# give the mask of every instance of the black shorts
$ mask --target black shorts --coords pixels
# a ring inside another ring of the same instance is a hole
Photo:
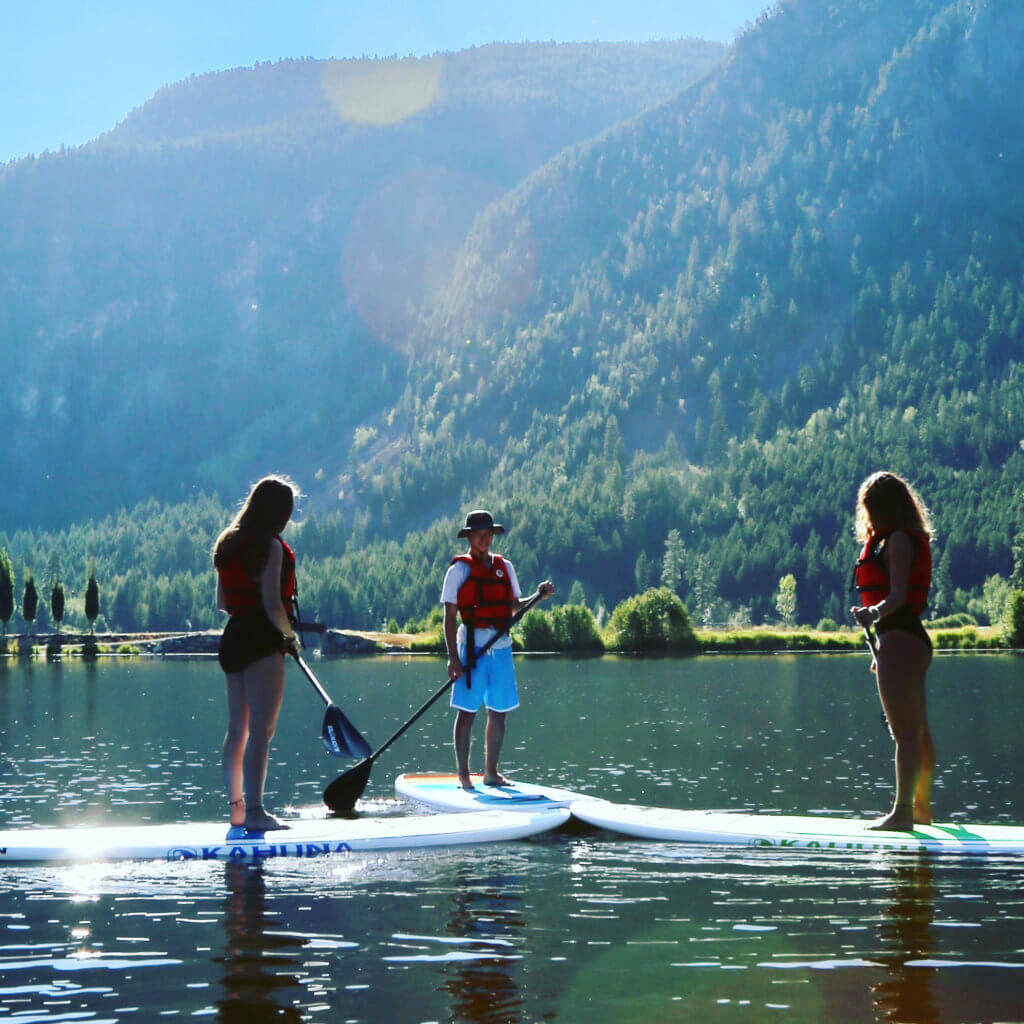
[[[271,654],[284,652],[284,641],[281,631],[271,623],[263,608],[231,616],[226,625],[219,643],[218,660],[224,673],[241,673],[248,665]]]
[[[892,630],[900,630],[910,633],[919,639],[932,649],[932,642],[919,617],[908,606],[903,605],[890,615],[878,621],[875,626],[876,633],[880,636]]]

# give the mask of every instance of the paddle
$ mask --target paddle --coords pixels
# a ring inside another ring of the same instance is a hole
[[[877,640],[869,625],[862,627],[866,642],[873,655],[877,655],[878,650]]]
[[[351,811],[366,787],[373,762],[395,741],[433,704],[453,685],[454,680],[448,680],[391,736],[375,751],[358,764],[338,776],[324,791],[323,799],[328,808],[334,812]],[[497,633],[471,658],[467,669],[471,669],[483,654],[540,600],[539,589],[512,618],[504,629]]]
[[[878,652],[878,648],[877,637],[869,626],[862,627],[866,643],[874,656],[877,658]],[[884,708],[880,713],[881,722],[888,732],[892,735],[891,729]]]
[[[293,655],[298,665],[327,706],[324,718],[322,733],[322,742],[328,753],[338,757],[367,757],[372,749],[366,740],[351,723],[339,707],[334,704],[330,697],[301,656],[296,651]]]

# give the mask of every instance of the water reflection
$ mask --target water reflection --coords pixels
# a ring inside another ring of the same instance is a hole
[[[882,948],[875,959],[886,967],[887,978],[871,986],[873,1004],[878,1021],[897,1021],[903,1024],[939,1024],[941,1014],[932,989],[936,969],[907,963],[911,961],[931,958],[935,953],[937,945],[934,933],[935,901],[932,865],[922,860],[894,866],[888,907],[878,933]]]
[[[294,1004],[283,1005],[280,999],[290,989],[300,990],[299,976],[290,969],[300,970],[303,940],[298,937],[267,932],[268,902],[263,868],[228,863],[225,868],[226,895],[223,920],[226,940],[224,956],[213,958],[225,968],[221,980],[225,995],[216,1005],[219,1019],[224,1024],[261,1024],[265,1022],[301,1022],[302,1014]]]
[[[515,975],[521,958],[510,940],[519,935],[525,936],[527,928],[521,894],[515,891],[516,879],[501,874],[482,879],[475,878],[470,870],[459,870],[450,900],[451,909],[446,927],[447,934],[466,946],[466,958],[457,961],[439,988],[450,996],[450,1021],[477,1024],[512,1024],[523,1019],[523,997]]]
[[[83,662],[85,678],[85,694],[86,728],[89,733],[94,733],[96,728],[96,714],[97,686],[98,674],[96,660],[87,660]]]

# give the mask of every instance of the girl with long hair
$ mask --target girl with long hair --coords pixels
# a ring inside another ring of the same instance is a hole
[[[219,661],[227,683],[228,725],[223,747],[222,766],[229,799],[231,832],[227,835],[287,828],[263,808],[263,794],[271,744],[284,693],[284,654],[298,654],[299,640],[288,612],[295,593],[295,556],[280,535],[291,518],[298,489],[288,478],[271,474],[254,485],[237,515],[216,541],[212,556],[218,576],[217,606],[230,615],[220,641]]]
[[[915,823],[926,824],[931,822],[930,798],[935,766],[935,751],[927,720],[925,677],[932,660],[932,643],[920,620],[931,583],[931,540],[934,535],[928,510],[910,483],[893,473],[876,472],[860,485],[857,500],[855,534],[863,546],[855,571],[855,582],[862,604],[850,609],[858,624],[867,630],[874,626],[878,639],[872,670],[876,672],[879,695],[896,748],[895,759],[896,791],[892,809],[870,828],[910,831]]]

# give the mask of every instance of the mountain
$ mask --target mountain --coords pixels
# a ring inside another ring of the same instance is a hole
[[[705,74],[726,52],[720,44],[686,40],[666,43],[492,46],[417,60],[290,61],[198,77],[167,87],[94,144],[6,164],[0,171],[0,349],[5,367],[0,412],[7,441],[0,456],[0,477],[18,484],[0,492],[0,523],[60,525],[148,498],[182,499],[202,488],[235,494],[269,465],[335,481],[348,462],[354,427],[402,393],[410,356],[407,335],[415,309],[446,279],[457,248],[474,215],[553,154],[659,102]],[[338,485],[324,483],[322,498],[334,500]]]
[[[421,318],[417,336],[434,342],[394,419],[405,435],[381,453],[405,452],[360,470],[371,522],[405,520],[442,503],[468,475],[538,545],[537,570],[581,581],[589,598],[613,598],[657,580],[672,529],[689,552],[690,590],[718,595],[729,606],[772,616],[775,587],[784,571],[797,574],[804,618],[844,617],[854,497],[860,478],[885,466],[914,478],[935,508],[940,540],[938,610],[962,606],[990,575],[1010,573],[1012,539],[1024,529],[1022,203],[1017,183],[1024,168],[1021,139],[1023,10],[965,3],[804,0],[780,4],[737,42],[727,61],[702,82],[648,112],[554,158],[479,216],[459,254],[453,280]],[[626,456],[609,466],[608,418],[614,417]]]
[[[658,103],[566,145],[475,210],[444,266],[390,328],[395,287],[375,293],[393,300],[343,310],[363,331],[349,351],[359,378],[345,378],[323,325],[332,313],[320,286],[310,286],[301,314],[268,311],[272,262],[254,252],[250,278],[234,266],[233,295],[253,295],[257,322],[275,321],[308,355],[316,379],[301,391],[299,433],[317,455],[290,448],[284,466],[324,468],[306,524],[297,531],[306,601],[327,619],[366,625],[424,615],[433,604],[459,519],[471,507],[490,506],[511,529],[502,544],[525,584],[552,575],[561,593],[606,607],[663,579],[679,590],[699,620],[772,618],[779,578],[795,574],[800,621],[845,620],[857,483],[872,470],[886,467],[911,477],[933,509],[937,529],[935,613],[989,609],[1024,537],[1024,211],[1017,183],[1022,175],[1024,9],[956,0],[786,0],[764,15],[708,74]],[[285,430],[291,396],[275,396],[218,448],[208,445],[193,482],[232,479],[269,456],[264,438]],[[215,297],[194,310],[214,339],[270,337],[231,329]],[[328,279],[338,260],[302,264],[298,240],[290,249],[308,282]],[[238,367],[209,345],[196,354],[232,367],[223,376],[238,387]],[[187,166],[190,142],[166,145]],[[253,119],[240,113],[231,121],[244,135]],[[188,403],[189,418],[207,414],[201,402]],[[160,509],[147,514],[149,525],[168,521]]]

